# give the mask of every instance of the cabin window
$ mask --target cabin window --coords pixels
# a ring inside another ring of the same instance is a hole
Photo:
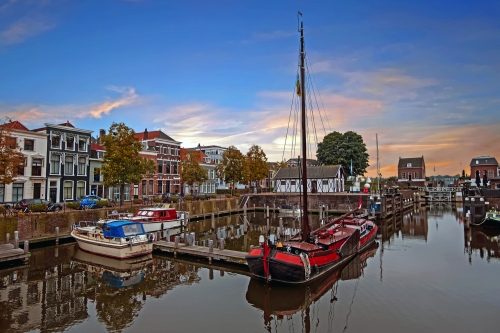
[[[149,216],[153,216],[153,212],[152,211],[148,212],[147,216],[148,215]]]
[[[125,236],[138,234],[142,233],[142,231],[139,225],[140,224],[132,224],[128,225],[123,225],[122,228],[123,231]]]

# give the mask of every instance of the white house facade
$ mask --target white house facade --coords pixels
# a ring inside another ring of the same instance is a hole
[[[333,166],[313,166],[307,167],[307,189],[308,193],[328,193],[341,192],[345,191],[345,178],[343,168],[339,165],[335,165]],[[279,169],[274,178],[275,182],[275,188],[276,192],[281,192],[296,193],[301,191],[301,184],[300,173],[301,169],[297,167],[289,167]]]

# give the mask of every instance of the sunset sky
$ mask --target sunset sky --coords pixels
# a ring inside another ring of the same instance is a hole
[[[396,175],[398,158],[424,156],[428,175],[468,173],[470,160],[480,155],[500,156],[500,2],[491,0],[471,1],[257,1],[209,1],[111,0],[89,1],[51,0],[0,0],[0,116],[15,118],[31,129],[68,120],[79,128],[94,130],[94,135],[114,122],[123,122],[136,131],[161,129],[185,147],[204,145],[237,146],[244,154],[253,143],[262,146],[270,161],[281,160],[296,77],[299,40],[297,29],[297,10],[303,13],[308,64],[315,80],[318,105],[327,118],[322,120],[327,132],[355,131],[362,136],[370,154],[369,175],[375,176],[376,153],[375,136],[378,132],[381,172],[384,177]]]

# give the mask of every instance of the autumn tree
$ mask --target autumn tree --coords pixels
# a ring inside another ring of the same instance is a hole
[[[200,151],[185,151],[185,153],[181,154],[180,169],[180,175],[183,181],[187,183],[191,188],[191,193],[193,192],[192,189],[194,183],[200,184],[206,181],[208,178],[207,170],[206,170],[199,164],[200,156]]]
[[[274,170],[276,171],[282,168],[286,168],[287,166],[286,162],[284,161],[278,161],[274,163]]]
[[[245,160],[245,180],[251,182],[256,182],[256,186],[259,180],[267,178],[269,174],[269,167],[267,163],[267,159],[266,155],[259,145],[252,145],[246,155]]]
[[[216,169],[217,177],[223,179],[227,182],[232,183],[234,188],[234,183],[241,182],[245,180],[245,157],[235,146],[231,146],[222,154],[222,158],[219,164],[217,164]]]
[[[343,134],[336,131],[325,136],[322,142],[318,144],[317,156],[318,162],[322,165],[336,165],[340,164],[347,173],[351,173],[351,161],[352,163],[352,175],[361,175],[366,173],[366,168],[369,166],[367,149],[362,137],[353,131],[346,132]]]
[[[123,202],[123,196],[125,185],[128,184],[139,183],[144,176],[149,177],[155,172],[156,167],[153,161],[139,155],[144,145],[136,139],[134,131],[123,123],[113,123],[109,129],[109,133],[102,138],[102,142],[106,149],[101,170],[104,179],[103,183],[108,186],[120,186],[120,206]]]
[[[21,149],[15,137],[13,137],[9,125],[12,121],[9,119],[1,120],[0,131],[0,183],[5,184],[11,184],[19,174],[20,169],[25,167],[26,156],[21,152]]]

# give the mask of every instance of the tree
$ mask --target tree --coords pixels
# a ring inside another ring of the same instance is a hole
[[[245,160],[245,180],[251,182],[255,181],[256,185],[258,180],[264,179],[268,177],[269,173],[269,167],[267,163],[267,159],[266,155],[259,145],[252,145],[246,155]]]
[[[361,175],[365,173],[368,166],[368,155],[366,147],[361,136],[354,132],[350,131],[346,132],[343,134],[336,131],[325,136],[322,142],[318,144],[317,156],[318,162],[322,165],[335,165],[340,164],[348,174],[350,173],[352,160],[352,176]]]
[[[208,178],[207,171],[203,167],[199,165],[200,155],[200,151],[187,151],[181,156],[180,169],[180,175],[183,181],[185,181],[191,188],[192,193],[192,187],[195,182],[199,184],[205,182]]]
[[[103,183],[108,186],[120,186],[120,206],[123,202],[123,196],[125,185],[128,184],[139,183],[144,176],[150,177],[155,171],[156,167],[153,161],[139,155],[144,145],[136,139],[134,131],[123,123],[113,123],[109,129],[109,133],[102,138],[102,142],[106,149],[101,170],[104,179]]]
[[[5,184],[11,184],[18,175],[20,168],[25,168],[26,159],[25,155],[21,152],[21,148],[18,143],[15,137],[13,137],[9,126],[10,119],[7,118],[1,122],[0,129],[0,183]]]
[[[287,166],[286,162],[284,161],[278,161],[274,163],[274,168],[276,171],[282,168],[286,168]]]
[[[234,183],[244,181],[245,177],[245,158],[243,154],[234,146],[230,146],[222,155],[221,161],[216,167],[217,177],[223,179],[227,182],[232,183],[234,188]]]

